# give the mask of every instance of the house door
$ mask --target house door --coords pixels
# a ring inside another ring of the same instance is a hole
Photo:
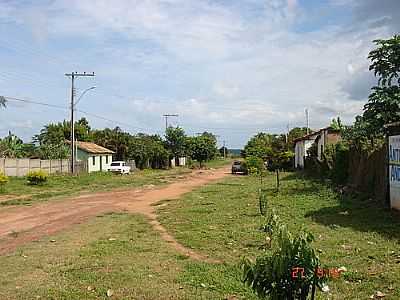
[[[103,162],[102,156],[98,157],[100,158],[100,171],[103,171],[102,166],[102,160]]]

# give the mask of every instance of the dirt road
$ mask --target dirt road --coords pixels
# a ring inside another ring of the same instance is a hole
[[[177,198],[197,187],[222,178],[230,173],[227,167],[221,169],[200,171],[194,171],[176,182],[164,187],[151,189],[137,189],[99,193],[83,195],[60,201],[43,203],[32,206],[4,207],[0,208],[0,255],[11,252],[20,246],[45,236],[50,235],[85,221],[89,218],[109,212],[126,212],[143,214],[148,218],[154,229],[158,230],[163,238],[180,252],[195,259],[213,262],[209,258],[196,253],[180,245],[161,225],[156,218],[154,204],[162,200]]]

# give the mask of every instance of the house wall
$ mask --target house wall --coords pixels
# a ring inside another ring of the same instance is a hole
[[[334,132],[329,132],[329,130],[323,130],[320,134],[320,139],[319,137],[317,148],[318,146],[318,159],[321,160],[322,160],[322,155],[326,149],[326,146],[335,144],[341,141],[341,137],[340,133]]]
[[[295,145],[295,168],[303,168],[304,166],[304,141],[298,141]]]
[[[87,161],[87,166],[88,172],[105,171],[109,168],[112,161],[112,155],[110,154],[94,154],[88,153],[79,149],[78,148],[77,155],[77,160],[80,161]],[[93,156],[94,158],[94,165],[93,162]],[[108,163],[107,160],[107,155],[108,157]]]
[[[307,158],[307,152],[313,144],[315,140],[316,139],[310,139],[308,140],[302,140],[297,142],[295,146],[295,168],[304,168],[304,162],[306,156]]]

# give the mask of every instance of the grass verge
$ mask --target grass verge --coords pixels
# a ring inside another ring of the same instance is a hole
[[[110,214],[93,219],[89,223],[77,226],[72,230],[31,244],[10,255],[0,257],[1,270],[0,275],[0,299],[225,299],[234,293],[252,300],[252,294],[238,281],[238,272],[234,267],[216,266],[190,260],[179,254],[164,241],[160,237],[141,216],[122,214]],[[111,297],[106,296],[109,290],[113,291]]]
[[[334,190],[320,183],[288,174],[282,174],[281,189],[279,193],[275,193],[275,179],[273,175],[266,178],[265,187],[270,190],[268,197],[268,211],[274,209],[288,226],[291,231],[306,230],[311,231],[316,239],[314,245],[318,252],[324,268],[346,267],[348,272],[339,279],[329,281],[330,294],[319,293],[318,299],[367,299],[377,291],[386,293],[385,299],[400,299],[400,219],[371,201],[360,201],[339,196]],[[237,176],[219,183],[203,187],[177,201],[170,201],[170,205],[159,208],[160,220],[181,243],[196,250],[226,262],[225,269],[238,265],[242,256],[254,257],[262,253],[265,238],[258,229],[265,219],[260,216],[257,192],[260,180],[251,177]]]

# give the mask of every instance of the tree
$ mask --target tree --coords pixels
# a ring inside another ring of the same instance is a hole
[[[127,158],[128,146],[130,140],[132,136],[128,133],[123,131],[120,127],[116,127],[113,129],[106,128],[102,130],[96,130],[91,133],[91,138],[93,142],[97,144],[107,148],[115,152],[115,160],[124,160]]]
[[[199,162],[201,167],[203,166],[203,162],[210,160],[214,158],[217,152],[216,142],[215,138],[214,138],[207,134],[205,134],[195,137],[191,137],[187,139],[188,148],[191,158]]]
[[[337,119],[332,119],[330,126],[332,129],[337,130],[341,130],[343,129],[343,125],[341,121],[340,117],[335,118]]]
[[[370,52],[368,57],[372,63],[369,68],[369,70],[373,71],[375,76],[379,78],[378,83],[379,86],[388,87],[392,86],[393,81],[396,85],[400,85],[400,36],[395,34],[392,38],[385,40],[379,39],[373,41],[378,47]]]
[[[288,149],[290,150],[294,149],[295,145],[294,140],[296,140],[298,138],[305,136],[307,133],[307,127],[295,127],[290,130],[288,134]]]
[[[166,147],[170,152],[173,158],[176,160],[180,157],[184,156],[185,155],[187,151],[186,142],[186,135],[183,129],[179,127],[175,128],[171,126],[167,128],[165,136],[165,145]]]
[[[258,157],[264,160],[266,160],[270,157],[271,157],[273,153],[272,144],[272,136],[268,134],[264,133],[258,133],[258,134],[251,138],[245,146],[244,149],[243,153],[245,157],[249,156],[253,156]]]
[[[64,159],[69,158],[70,154],[70,147],[64,143],[55,144],[47,143],[48,144],[43,144],[38,147],[36,152],[41,159]]]
[[[378,79],[378,85],[372,88],[372,92],[369,97],[368,102],[364,107],[364,112],[361,120],[367,124],[364,127],[368,128],[370,140],[383,134],[383,126],[388,123],[400,121],[400,36],[395,35],[394,37],[386,40],[375,40],[374,42],[378,47],[370,52],[368,58],[372,60],[369,68],[375,75]]]
[[[9,131],[9,135],[2,140],[1,139],[0,148],[0,156],[4,157],[15,158],[21,158],[25,156],[23,144],[23,140],[18,137],[10,132]]]
[[[224,157],[224,155],[228,156],[229,152],[227,147],[224,146],[220,148],[219,149],[218,151],[221,156]]]
[[[64,120],[63,122],[53,123],[46,124],[39,134],[34,136],[33,140],[39,143],[40,145],[45,144],[58,144],[63,143],[67,140],[70,140],[71,129],[69,121]],[[79,141],[89,141],[91,138],[91,129],[88,122],[86,118],[82,118],[75,122],[75,138]]]

